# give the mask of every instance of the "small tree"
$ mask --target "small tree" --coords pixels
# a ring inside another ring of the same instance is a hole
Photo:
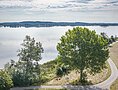
[[[6,67],[6,69],[12,76],[13,81],[15,86],[28,86],[36,83],[40,83],[40,67],[39,62],[41,59],[41,53],[43,53],[43,51],[42,44],[39,42],[35,42],[34,38],[30,38],[30,36],[25,36],[27,37],[23,40],[22,47],[18,52],[19,59],[18,62],[16,62],[12,60],[11,59],[11,63],[6,65],[10,65]]]
[[[11,77],[7,74],[9,73],[4,72],[6,71],[0,70],[0,90],[10,90],[11,87],[13,87],[13,83]]]
[[[26,70],[26,74],[32,73],[32,71],[34,71],[38,70],[39,68],[38,69],[39,65],[38,62],[40,61],[42,57],[41,58],[41,53],[43,53],[44,49],[43,51],[42,44],[39,42],[35,42],[34,38],[30,38],[30,36],[26,36],[26,38],[24,39],[22,44],[21,45],[25,48],[21,48],[18,52],[20,53],[18,53],[19,59],[20,62],[24,62],[26,64],[24,65]],[[35,70],[34,69],[35,67]]]
[[[99,72],[104,68],[105,64],[105,62],[108,58],[108,54],[109,54],[107,46],[108,42],[101,36],[96,34],[96,32],[94,31],[92,31],[86,28],[76,27],[77,28],[73,28],[73,30],[70,30],[66,32],[65,36],[62,36],[60,40],[62,42],[58,43],[57,47],[58,53],[59,51],[59,56],[63,62],[64,63],[76,69],[79,69],[80,71],[80,83],[83,84],[84,84],[84,82],[86,78],[85,79],[86,70],[90,72],[90,74],[94,74]]]
[[[112,34],[111,38],[112,42],[115,42],[116,41],[114,36]]]

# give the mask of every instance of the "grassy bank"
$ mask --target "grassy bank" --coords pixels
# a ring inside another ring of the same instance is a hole
[[[43,65],[44,70],[45,68],[45,73],[43,75],[44,78],[46,78],[44,81],[46,82],[43,84],[48,85],[58,85],[73,84],[78,84],[79,80],[80,73],[75,71],[76,70],[71,70],[69,74],[62,77],[57,78],[55,74],[55,66],[54,66],[56,63],[56,61],[50,61],[52,62],[48,62],[44,64]],[[102,72],[95,74],[94,76],[89,74],[87,75],[88,77],[87,76],[88,80],[92,83],[90,84],[96,84],[101,82],[107,79],[111,74],[111,70],[109,65],[107,61],[106,64],[107,68],[103,69]]]

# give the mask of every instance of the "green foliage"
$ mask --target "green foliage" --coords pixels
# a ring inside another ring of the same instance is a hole
[[[104,39],[108,41],[108,44],[111,44],[117,40],[117,36],[114,37],[113,35],[109,38],[107,34],[103,32],[102,31],[101,35]]]
[[[9,90],[13,85],[13,84],[11,77],[7,74],[9,73],[4,72],[6,71],[0,70],[0,90]]]
[[[11,59],[11,63],[7,64],[5,68],[6,68],[7,72],[9,72],[12,77],[12,79],[15,87],[16,86],[26,86],[33,85],[37,83],[37,84],[40,83],[40,66],[38,62],[41,60],[41,53],[43,53],[43,51],[42,44],[39,42],[35,42],[34,38],[30,38],[30,36],[25,36],[27,37],[23,40],[22,47],[18,52],[19,59],[18,62],[16,62],[12,60]]]
[[[82,83],[84,81],[85,77],[84,76],[86,68],[90,73],[90,74],[94,74],[100,72],[105,66],[105,62],[108,58],[108,55],[109,53],[107,45],[108,43],[102,36],[98,35],[97,35],[95,31],[92,31],[86,28],[76,27],[77,28],[73,28],[73,30],[68,30],[65,35],[66,36],[62,36],[60,40],[60,44],[59,42],[57,46],[58,53],[59,51],[59,56],[64,64],[68,65],[76,69],[79,69],[80,71],[80,82]]]
[[[60,68],[57,68],[56,73],[56,74],[58,77],[62,77],[64,73],[63,74],[63,70],[60,66]]]
[[[116,41],[114,36],[112,34],[111,38],[112,42],[115,42]]]
[[[43,64],[42,64],[40,68],[41,68],[41,83],[44,83],[49,81],[55,77],[55,74],[58,61],[57,60],[53,60],[48,62],[47,62]]]
[[[111,42],[111,41],[107,34],[103,32],[102,31],[101,35],[108,43],[109,45]]]
[[[69,70],[70,70],[69,67],[70,66],[65,65],[61,62],[59,58],[56,58],[56,59],[45,63],[41,65],[41,72],[42,82],[44,83],[48,81],[49,81],[55,77],[57,76],[60,77],[66,74],[68,74]],[[56,76],[55,75],[56,73]]]
[[[60,66],[62,67],[57,67],[56,72],[56,76],[59,77],[63,77],[61,76],[65,75],[69,73],[69,67],[67,66]]]
[[[22,48],[18,51],[19,53],[18,52],[19,60],[29,62],[33,61],[37,61],[41,60],[41,53],[43,53],[43,51],[42,44],[39,42],[35,42],[34,38],[30,38],[30,36],[26,36],[26,38],[24,39],[22,44],[20,44],[24,47]]]

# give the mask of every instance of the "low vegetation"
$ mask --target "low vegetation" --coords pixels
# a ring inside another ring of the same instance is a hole
[[[9,74],[8,76],[8,73],[2,70],[0,70],[0,90],[9,90],[12,86],[13,88],[13,82],[10,76]]]
[[[79,83],[80,74],[79,71],[75,70],[72,70],[70,69],[68,74],[61,77],[57,77],[54,73],[57,71],[55,69],[53,73],[54,75],[53,74],[52,79],[48,79],[48,82],[47,80],[45,84],[48,85],[60,85],[69,84],[78,85]],[[85,84],[96,84],[101,82],[107,79],[111,74],[111,72],[109,64],[106,62],[106,68],[102,70],[103,71],[94,75],[90,75],[88,72],[87,76],[88,74],[87,80],[90,81]],[[47,73],[47,78],[50,78],[50,75],[49,77]],[[49,70],[45,71],[48,72],[48,71]],[[53,63],[52,65],[54,65]]]
[[[54,60],[47,62],[41,65],[41,74],[42,82],[41,80],[42,84],[44,84],[49,81],[56,77],[55,70],[56,70],[57,64],[58,63],[57,60]]]

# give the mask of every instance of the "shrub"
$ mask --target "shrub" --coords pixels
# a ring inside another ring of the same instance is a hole
[[[13,83],[11,79],[10,75],[8,75],[5,71],[1,70],[0,71],[0,90],[9,90],[13,85]]]
[[[62,68],[57,68],[56,73],[56,74],[58,77],[62,77],[63,76],[63,72]]]

